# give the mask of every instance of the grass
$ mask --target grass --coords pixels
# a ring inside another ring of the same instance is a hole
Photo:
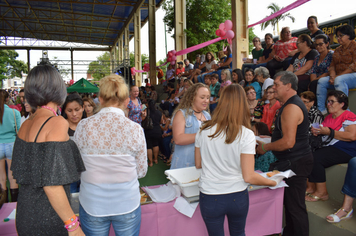
[[[170,168],[170,167],[166,165],[163,161],[159,159],[158,164],[154,164],[152,167],[148,167],[148,170],[146,176],[143,178],[139,179],[139,182],[141,187],[146,186],[150,186],[166,184],[169,181],[164,173],[164,171]]]

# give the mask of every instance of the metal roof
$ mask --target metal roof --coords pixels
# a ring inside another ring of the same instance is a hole
[[[142,26],[148,19],[148,0],[66,0],[62,1],[58,0],[0,0],[0,36],[6,36],[46,40],[61,41],[112,46],[119,35],[130,20],[129,28],[130,34],[133,34],[134,26],[132,21],[135,10],[143,3],[141,7],[141,18]],[[157,8],[165,0],[155,0]]]

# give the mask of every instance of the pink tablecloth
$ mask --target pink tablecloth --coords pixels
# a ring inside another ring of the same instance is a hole
[[[199,206],[198,207],[192,218],[186,217],[173,208],[174,201],[167,203],[155,203],[142,206],[142,219],[140,235],[145,236],[183,236],[204,236],[208,235],[205,225],[202,219]],[[246,227],[246,236],[256,236],[276,234],[281,232],[282,225],[283,203],[283,196],[284,188],[276,189],[277,190],[263,189],[257,190],[249,193],[250,204]],[[3,222],[3,219],[7,217],[16,206],[16,203],[10,203],[8,204],[4,204],[0,211],[0,235],[15,236],[16,235],[15,223],[13,219],[8,222]],[[225,219],[225,235],[228,235],[227,221]],[[110,235],[114,235],[113,231],[111,230]]]

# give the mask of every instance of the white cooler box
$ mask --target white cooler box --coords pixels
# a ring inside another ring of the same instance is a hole
[[[166,174],[168,179],[174,184],[178,184],[181,190],[182,194],[186,197],[190,197],[199,196],[199,189],[198,185],[199,183],[199,179],[201,175],[201,169],[196,169],[196,167],[189,167],[185,168],[175,169],[170,170],[166,170],[165,173]]]

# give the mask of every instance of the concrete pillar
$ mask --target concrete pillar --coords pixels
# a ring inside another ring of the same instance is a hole
[[[156,77],[156,40],[155,23],[156,1],[154,0],[149,0],[149,21],[148,19],[149,27],[149,55],[150,73],[149,71],[150,81],[151,85],[155,85],[157,84]]]
[[[111,50],[109,51],[110,55],[110,62],[109,63],[110,73],[114,73],[113,72],[114,67],[113,69],[113,63],[112,63],[114,59],[113,52],[114,47],[111,47]]]
[[[74,80],[74,73],[73,58],[73,49],[70,49],[71,57],[71,79]]]
[[[231,0],[232,13],[233,31],[235,32],[235,36],[232,42],[232,56],[233,54],[232,67],[233,69],[242,67],[242,58],[248,57],[249,51],[249,36],[247,27],[248,25],[248,0]]]
[[[120,65],[123,61],[123,36],[122,34],[119,38],[118,43],[118,58]]]
[[[187,48],[186,37],[184,31],[186,28],[186,0],[174,0],[175,16],[175,50],[178,51],[182,50]],[[186,54],[184,55],[177,56],[176,62],[181,61],[186,57]]]
[[[28,69],[28,73],[30,70],[30,49],[27,49],[27,59]]]
[[[141,37],[141,12],[140,8],[138,8],[134,15],[134,66],[137,70],[141,70],[142,66],[141,59],[141,43],[140,45]],[[135,85],[140,86],[141,86],[142,82],[142,74],[140,73],[136,73],[135,76]]]

